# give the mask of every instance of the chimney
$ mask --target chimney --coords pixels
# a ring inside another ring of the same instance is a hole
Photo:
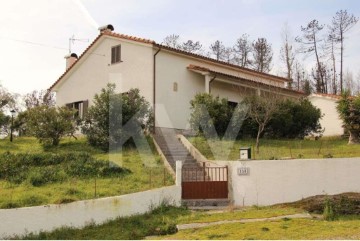
[[[113,25],[109,24],[102,26],[97,29],[101,32],[99,33],[108,32],[114,31],[114,29]]]
[[[69,54],[65,56],[66,62],[66,70],[68,69],[77,61],[78,57],[75,53],[70,53],[72,54]]]

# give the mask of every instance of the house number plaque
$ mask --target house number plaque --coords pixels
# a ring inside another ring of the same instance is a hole
[[[237,172],[239,176],[244,175],[249,175],[250,173],[250,168],[248,167],[239,167],[237,170]]]

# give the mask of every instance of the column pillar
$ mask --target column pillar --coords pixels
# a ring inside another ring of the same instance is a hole
[[[261,96],[261,90],[259,89],[256,90],[258,96]]]
[[[205,93],[210,94],[210,85],[211,79],[210,75],[206,74],[208,75],[205,75]]]
[[[176,162],[176,186],[181,186],[182,180],[182,165],[183,165],[182,161],[178,160]]]

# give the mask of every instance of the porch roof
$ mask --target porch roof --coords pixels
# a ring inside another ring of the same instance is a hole
[[[232,75],[227,73],[221,72],[208,68],[200,66],[190,64],[187,68],[188,70],[204,75],[211,75],[216,81],[216,78],[223,78],[233,83],[238,85],[239,84],[249,88],[253,88],[256,89],[261,88],[262,90],[266,90],[274,92],[278,92],[282,94],[288,94],[295,95],[300,97],[305,96],[304,92],[299,91],[290,89],[283,87],[268,84],[253,80],[244,78],[239,76]]]

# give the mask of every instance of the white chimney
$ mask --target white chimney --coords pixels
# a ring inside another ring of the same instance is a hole
[[[102,26],[97,29],[101,32],[101,33],[106,31],[110,32],[115,30],[114,29],[113,25],[109,24]]]
[[[75,53],[70,53],[72,54],[69,54],[65,56],[66,62],[66,70],[68,69],[77,61],[78,57]]]

